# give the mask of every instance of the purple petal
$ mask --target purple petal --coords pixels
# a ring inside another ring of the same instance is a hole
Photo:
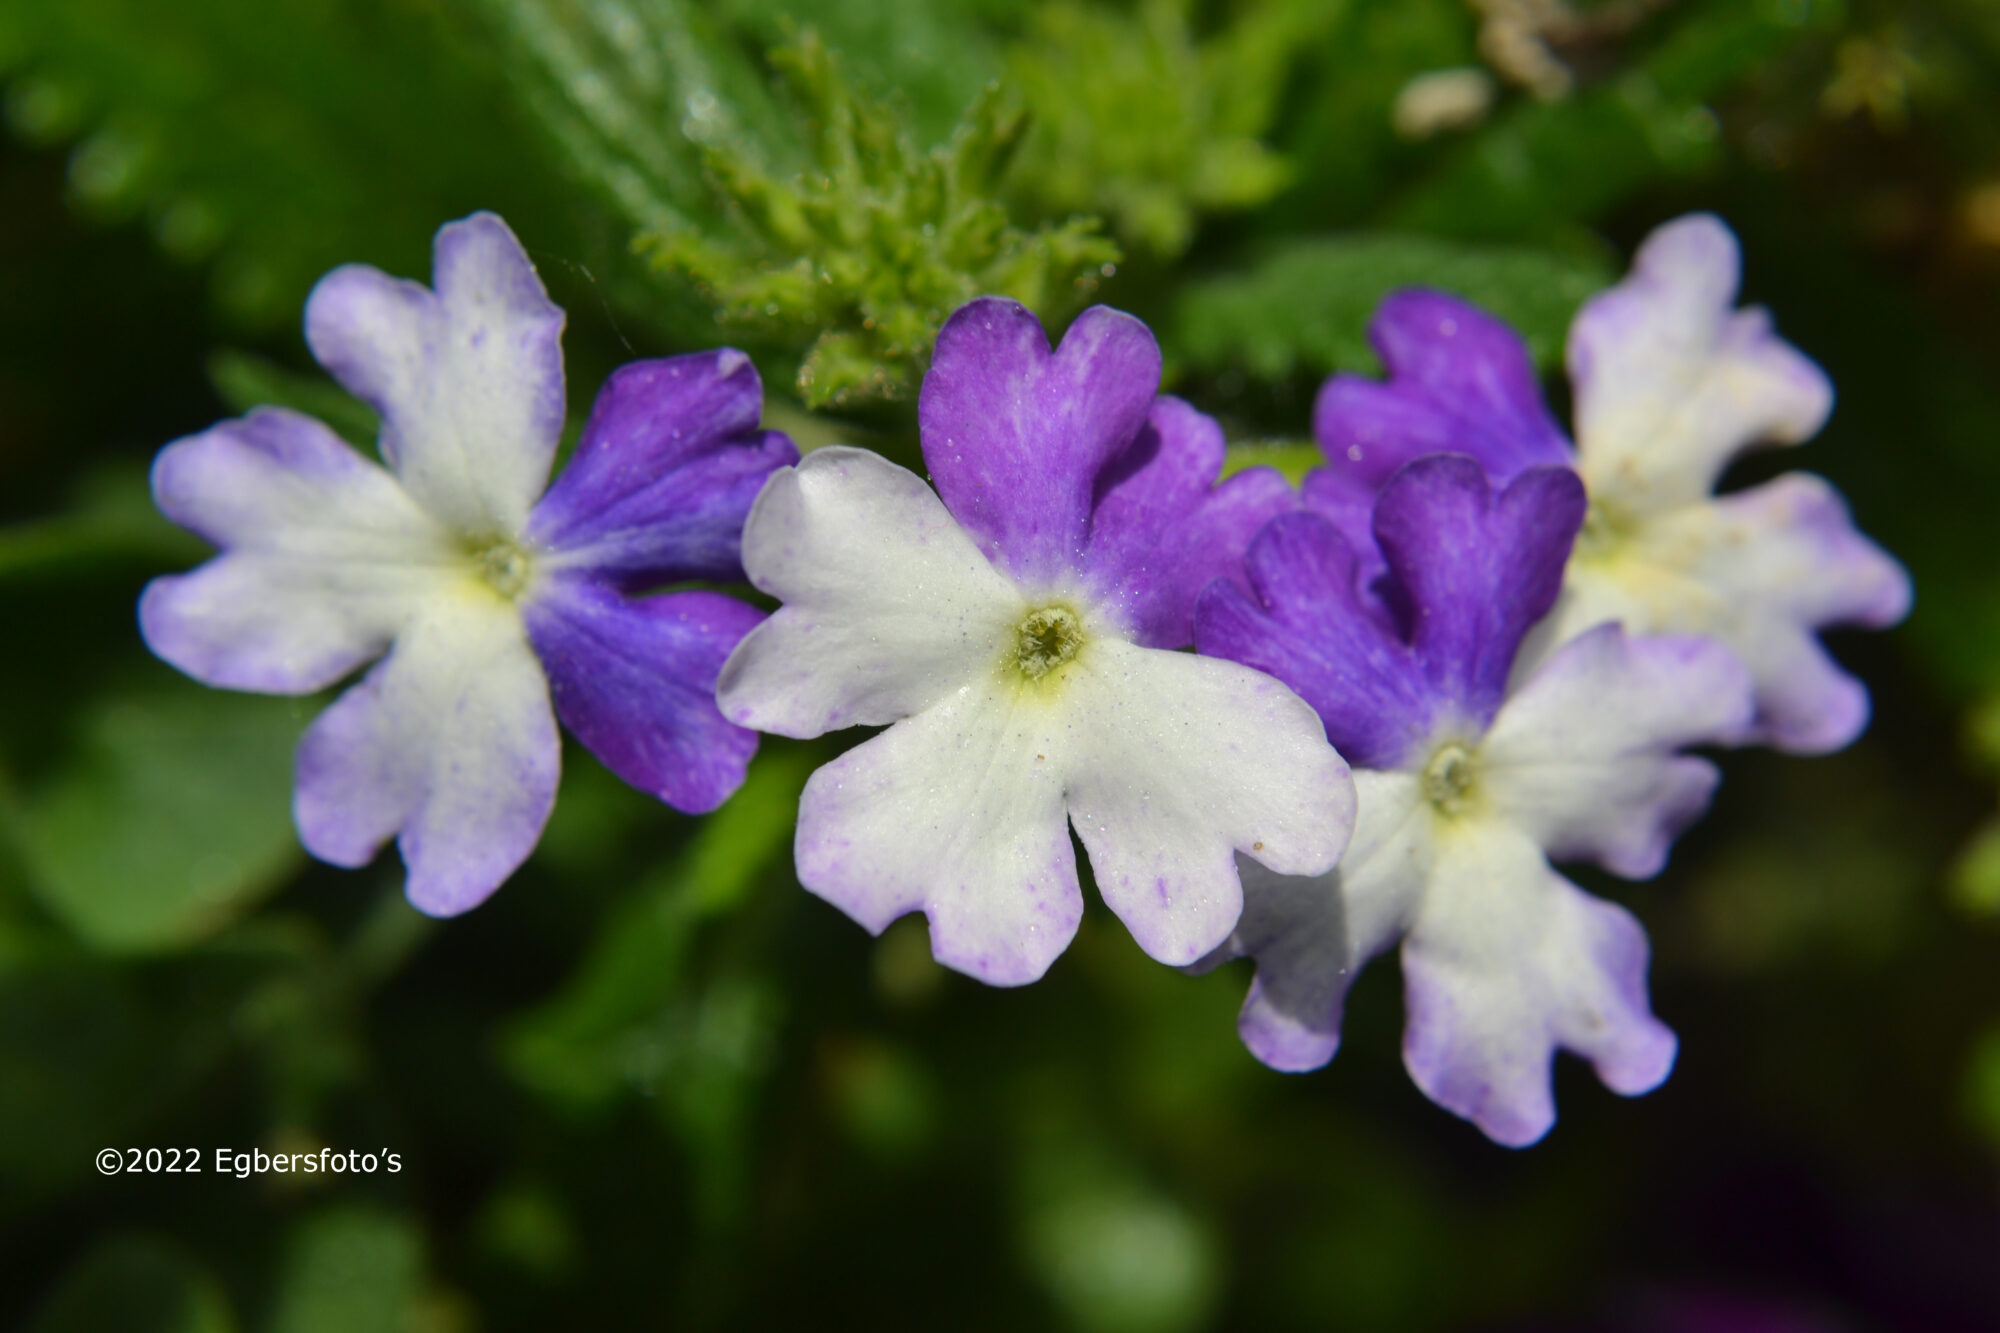
[[[166,517],[226,549],[224,554],[188,574],[153,580],[140,602],[140,627],[151,651],[197,679],[214,686],[283,694],[309,693],[331,684],[386,650],[398,629],[437,584],[437,572],[453,552],[443,535],[385,470],[360,456],[318,421],[288,411],[266,408],[174,443],[161,452],[151,473],[155,500]]]
[[[1220,425],[1176,397],[1159,398],[1135,444],[1100,475],[1084,561],[1090,588],[1124,621],[1138,643],[1149,647],[1180,648],[1192,641],[1194,606],[1203,586],[1219,576],[1247,588],[1244,563],[1251,538],[1274,515],[1298,507],[1297,497],[1276,470],[1251,468],[1216,486],[1226,449]]]
[[[409,870],[407,894],[417,909],[441,917],[477,906],[527,858],[554,807],[561,750],[546,683],[513,607],[495,597],[470,595],[435,601],[400,634],[389,656],[321,715],[303,737],[298,754],[295,817],[305,846],[316,857],[344,867],[364,865],[393,834]]]
[[[1476,307],[1440,292],[1417,289],[1395,293],[1385,300],[1370,324],[1370,337],[1390,375],[1386,383],[1345,375],[1330,378],[1322,387],[1314,409],[1314,430],[1327,458],[1328,485],[1371,497],[1405,464],[1424,455],[1449,451],[1474,456],[1496,482],[1504,482],[1531,465],[1569,465],[1573,460],[1567,441],[1546,408],[1527,346],[1507,325]]]
[[[564,420],[564,380],[560,340],[565,315],[552,303],[519,242],[496,214],[479,213],[441,228],[435,240],[434,291],[363,265],[346,265],[323,277],[307,301],[306,338],[320,364],[382,415],[381,453],[408,490],[430,512],[467,535],[499,537],[518,534],[545,483]]]
[[[1012,300],[987,296],[963,306],[944,323],[920,394],[919,419],[925,460],[939,493],[954,517],[978,540],[984,553],[1019,581],[1037,586],[1063,582],[1075,571],[1088,534],[1097,477],[1134,442],[1153,405],[1162,367],[1158,345],[1143,322],[1105,307],[1092,307],[1077,318],[1053,353],[1034,314]]]
[[[1482,469],[1469,458],[1447,455],[1423,458],[1403,469],[1384,491],[1374,514],[1375,534],[1409,616],[1412,648],[1435,695],[1456,702],[1469,720],[1484,725],[1499,707],[1521,638],[1549,610],[1561,588],[1564,568],[1587,505],[1583,485],[1569,468],[1536,467],[1521,474],[1496,496]]]
[[[549,680],[554,707],[563,724],[620,778],[686,813],[699,814],[715,809],[741,786],[758,734],[725,721],[714,700],[715,684],[723,662],[738,643],[764,616],[759,610],[719,593],[696,590],[634,600],[584,578],[564,577],[548,580],[524,610],[528,634]]]
[[[1354,767],[1392,768],[1431,733],[1431,720],[1442,702],[1420,673],[1410,648],[1395,633],[1382,610],[1355,587],[1353,555],[1333,527],[1315,514],[1294,512],[1270,521],[1253,542],[1246,561],[1251,594],[1218,580],[1203,592],[1196,611],[1196,640],[1201,654],[1231,659],[1270,674],[1299,694],[1320,715],[1330,742]]]
[[[760,431],[761,383],[750,358],[731,348],[627,365],[613,373],[596,401],[574,456],[529,519],[527,535],[535,544],[560,553],[563,567],[584,569],[628,592],[693,578],[741,579],[741,529],[750,506],[770,473],[797,461],[797,450],[783,433]]]

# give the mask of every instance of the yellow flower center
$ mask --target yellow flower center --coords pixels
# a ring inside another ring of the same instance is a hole
[[[532,574],[532,562],[527,552],[511,541],[500,540],[474,550],[472,554],[473,565],[480,579],[502,598],[510,602],[518,599],[526,588]]]
[[[1029,681],[1040,681],[1072,660],[1087,640],[1081,620],[1074,612],[1063,606],[1053,605],[1034,610],[1017,625],[1011,663]]]
[[[1424,796],[1441,814],[1456,815],[1468,804],[1476,773],[1473,751],[1460,742],[1446,742],[1434,752],[1422,772],[1421,783]]]

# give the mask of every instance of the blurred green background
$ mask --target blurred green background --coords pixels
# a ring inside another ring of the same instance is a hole
[[[141,1333],[863,1326],[1180,1333],[1206,1329],[1995,1330],[2000,1309],[2000,493],[2000,7],[1989,0],[1144,0],[854,0],[819,12],[769,0],[0,0],[0,1326]],[[151,512],[144,469],[160,444],[260,401],[305,406],[365,441],[372,423],[313,369],[297,330],[309,283],[348,259],[423,278],[433,229],[478,207],[506,215],[566,310],[573,414],[619,361],[732,342],[758,357],[776,426],[914,458],[913,390],[936,322],[970,294],[1004,290],[1058,321],[1094,299],[1139,312],[1162,336],[1174,389],[1223,419],[1246,456],[1298,463],[1317,380],[1372,364],[1361,329],[1382,292],[1415,281],[1456,289],[1516,321],[1553,371],[1568,318],[1651,226],[1694,207],[1723,213],[1745,241],[1748,290],[1837,383],[1834,420],[1805,452],[1744,462],[1737,481],[1800,465],[1828,475],[1916,577],[1917,612],[1890,636],[1831,636],[1878,700],[1868,736],[1829,760],[1729,754],[1719,803],[1656,883],[1586,882],[1634,908],[1653,934],[1655,1008],[1682,1036],[1680,1067],[1657,1094],[1627,1103],[1564,1058],[1555,1133],[1531,1151],[1504,1151],[1420,1098],[1400,1069],[1397,969],[1384,959],[1358,985],[1340,1059],[1310,1077],[1266,1072],[1234,1039],[1242,966],[1194,981],[1146,961],[1100,906],[1042,985],[994,992],[934,966],[916,920],[875,941],[795,885],[787,849],[798,786],[836,746],[768,742],[743,793],[714,817],[686,819],[628,790],[572,746],[556,817],[533,861],[484,908],[444,924],[406,908],[393,854],[360,873],[309,864],[288,824],[290,746],[322,702],[212,694],[147,656],[133,627],[140,586],[204,554]],[[213,1150],[318,1150],[397,1152],[402,1171],[333,1178],[217,1175]],[[103,1148],[199,1148],[202,1175],[99,1175]]]

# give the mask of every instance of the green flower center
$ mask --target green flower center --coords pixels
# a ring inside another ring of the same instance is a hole
[[[1468,747],[1458,742],[1447,742],[1435,751],[1423,771],[1421,780],[1424,796],[1440,812],[1449,815],[1458,814],[1466,805],[1475,777],[1474,755]]]
[[[480,578],[506,601],[517,600],[526,587],[532,573],[532,562],[527,552],[511,541],[501,540],[475,550],[472,555],[473,564]]]
[[[1041,680],[1073,659],[1086,640],[1081,621],[1075,613],[1062,606],[1048,606],[1032,612],[1017,625],[1012,661],[1021,674],[1031,681]]]

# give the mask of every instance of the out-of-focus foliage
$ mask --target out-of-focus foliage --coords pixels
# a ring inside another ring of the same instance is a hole
[[[917,1324],[1091,1330],[1581,1328],[1653,1333],[1744,1309],[1800,1327],[1981,1328],[1999,1324],[1989,1179],[2000,1159],[2000,1000],[1995,997],[2000,686],[2000,325],[2000,17],[1973,0],[1536,0],[867,0],[809,11],[786,0],[0,1],[0,69],[10,134],[0,169],[0,1027],[0,1324],[185,1333]],[[1683,1039],[1679,1068],[1659,1093],[1625,1102],[1560,1062],[1561,1125],[1532,1152],[1496,1151],[1408,1087],[1394,960],[1363,974],[1331,1069],[1289,1078],[1251,1062],[1232,1031],[1245,971],[1189,978],[1146,961],[1096,906],[1047,980],[991,992],[936,966],[919,920],[871,938],[796,886],[788,850],[800,784],[837,746],[768,741],[739,797],[702,821],[671,814],[572,749],[556,814],[533,861],[476,914],[435,923],[405,905],[393,854],[360,873],[306,863],[288,826],[290,745],[320,703],[206,693],[143,653],[131,610],[144,581],[204,557],[149,504],[144,470],[160,444],[261,402],[298,407],[371,449],[376,421],[312,367],[293,331],[310,281],[349,259],[423,278],[434,227],[481,206],[511,219],[566,309],[574,412],[618,361],[740,341],[766,367],[770,425],[914,458],[911,398],[935,324],[966,294],[1011,290],[1059,325],[1088,298],[1139,312],[1162,336],[1176,390],[1226,423],[1232,466],[1310,467],[1310,396],[1327,370],[1372,371],[1363,330],[1379,295],[1405,283],[1458,290],[1520,326],[1551,373],[1571,313],[1653,224],[1694,207],[1720,211],[1745,239],[1747,294],[1833,376],[1840,404],[1819,440],[1740,464],[1730,486],[1798,465],[1826,474],[1916,578],[1917,612],[1896,634],[1831,640],[1872,686],[1878,716],[1857,748],[1827,760],[1730,753],[1716,805],[1655,884],[1608,885],[1651,932],[1655,1004]],[[397,1174],[235,1177],[213,1152],[395,1151]],[[199,1148],[200,1175],[99,1174],[99,1148]]]
[[[7,76],[6,123],[28,143],[70,144],[68,190],[79,207],[100,220],[143,219],[167,253],[186,261],[214,260],[214,291],[227,310],[258,325],[291,324],[309,283],[340,261],[361,260],[421,271],[437,221],[483,206],[505,210],[522,225],[556,213],[547,175],[538,176],[491,81],[467,60],[429,7],[395,0],[333,0],[272,4],[251,0],[158,4],[145,0],[11,0],[0,8],[0,72]]]
[[[1151,256],[1174,260],[1188,248],[1200,213],[1245,209],[1266,202],[1289,181],[1292,169],[1260,138],[1269,128],[1297,57],[1310,44],[1327,38],[1344,3],[1260,0],[1240,6],[1221,31],[1198,38],[1191,0],[1143,0],[1128,9],[1096,4],[1044,3],[1035,10],[1028,38],[1015,47],[1009,69],[1035,119],[1021,162],[1020,187],[1049,212],[1089,211],[1107,217],[1126,244]]]
[[[1460,294],[1512,323],[1525,337],[1538,362],[1546,367],[1558,361],[1570,319],[1585,298],[1612,280],[1611,267],[1599,253],[1573,256],[1522,247],[1464,244],[1421,235],[1367,234],[1303,239],[1276,249],[1243,273],[1200,280],[1183,286],[1168,328],[1169,346],[1188,368],[1213,372],[1236,366],[1261,379],[1280,380],[1301,372],[1380,371],[1363,331],[1382,297],[1402,287],[1428,286]]]

